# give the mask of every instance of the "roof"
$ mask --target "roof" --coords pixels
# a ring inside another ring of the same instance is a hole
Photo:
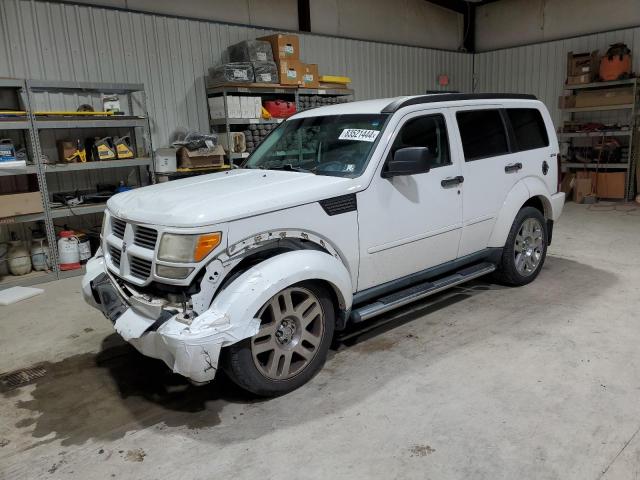
[[[503,100],[507,99],[520,100],[536,100],[535,95],[519,94],[491,93],[474,94],[444,93],[442,94],[434,94],[377,99],[352,102],[321,107],[308,110],[298,113],[291,117],[292,119],[328,115],[360,114],[392,113],[402,108],[408,106],[422,104],[429,104],[445,102],[456,102],[474,100]]]

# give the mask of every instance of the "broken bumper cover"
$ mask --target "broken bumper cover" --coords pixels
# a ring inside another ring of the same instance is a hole
[[[109,276],[106,272],[101,258],[92,258],[87,265],[87,272],[82,281],[83,296],[88,303],[98,309],[113,322],[115,330],[128,342],[144,355],[162,360],[175,372],[191,379],[196,382],[207,382],[215,378],[221,348],[253,335],[257,332],[260,320],[254,319],[248,323],[248,328],[239,329],[233,326],[228,315],[213,308],[205,312],[190,325],[177,320],[178,314],[163,309],[160,318],[153,318],[140,311]]]

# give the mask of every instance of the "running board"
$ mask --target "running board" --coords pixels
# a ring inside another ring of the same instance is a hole
[[[485,262],[465,268],[453,274],[437,280],[424,282],[383,297],[377,299],[372,303],[353,309],[350,318],[351,322],[356,323],[362,322],[374,317],[405,305],[419,300],[455,286],[490,273],[496,270],[496,264]]]

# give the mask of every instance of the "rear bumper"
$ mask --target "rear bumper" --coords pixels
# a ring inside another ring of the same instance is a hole
[[[565,200],[565,192],[559,192],[551,196],[551,220],[557,221],[561,214],[564,206]]]

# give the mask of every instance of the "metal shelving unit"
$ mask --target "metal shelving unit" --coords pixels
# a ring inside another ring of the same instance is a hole
[[[50,272],[33,272],[25,276],[13,277],[9,276],[0,281],[0,289],[18,285],[29,285],[82,274],[84,269],[61,271],[58,267],[58,254],[53,219],[102,213],[106,205],[102,203],[60,207],[52,205],[47,182],[48,174],[70,174],[99,170],[123,168],[136,168],[139,183],[142,184],[142,169],[148,174],[149,183],[155,183],[155,175],[153,167],[151,138],[144,85],[140,84],[24,80],[0,79],[0,88],[14,88],[19,90],[20,100],[26,113],[24,120],[15,118],[7,119],[0,119],[0,130],[10,130],[21,129],[29,133],[29,158],[34,162],[25,168],[0,170],[0,176],[31,174],[36,174],[43,203],[43,212],[0,219],[0,224],[11,224],[44,221],[50,253],[50,261],[53,267]],[[136,152],[141,155],[137,158],[118,160],[79,163],[43,163],[42,132],[52,129],[130,129]],[[103,93],[122,95],[126,96],[127,115],[100,118],[48,115],[44,112],[35,113],[35,95],[39,93],[52,93],[94,95]],[[134,94],[139,95],[138,103],[134,105]],[[134,115],[135,106],[141,115]]]
[[[111,119],[76,119],[69,117],[48,117],[41,115],[35,115],[35,125],[37,129],[63,129],[86,128],[117,128],[144,127],[147,121],[144,117],[118,117]]]
[[[301,97],[319,96],[325,99],[331,98],[340,99],[340,103],[349,96],[352,102],[354,95],[354,90],[345,88],[341,89],[322,89],[300,88],[296,86],[259,84],[243,85],[228,84],[220,85],[209,85],[207,87],[207,97],[222,96],[224,100],[224,110],[228,113],[228,97],[235,95],[265,96],[269,98],[278,98],[296,102],[296,111],[301,111]],[[244,126],[255,125],[272,125],[281,123],[284,119],[242,118],[222,117],[213,119],[209,113],[210,125],[215,133],[227,135],[227,145],[231,145],[231,132]],[[227,153],[227,157],[231,163],[247,158],[250,154],[245,153]]]
[[[618,112],[628,118],[628,128],[619,130],[609,130],[582,132],[558,132],[558,138],[562,141],[572,144],[574,139],[602,139],[616,137],[628,141],[628,147],[625,143],[623,153],[626,149],[626,158],[624,162],[612,163],[590,162],[586,163],[562,161],[562,168],[567,169],[614,170],[626,172],[625,181],[625,196],[627,200],[633,198],[634,192],[634,179],[636,167],[635,152],[635,133],[638,126],[637,118],[638,112],[638,96],[640,92],[637,78],[605,82],[595,82],[578,85],[565,85],[564,90],[571,91],[574,95],[576,91],[597,90],[605,88],[632,86],[633,103],[587,107],[561,108],[562,113],[568,115],[571,120],[575,120],[575,114],[598,112]]]

